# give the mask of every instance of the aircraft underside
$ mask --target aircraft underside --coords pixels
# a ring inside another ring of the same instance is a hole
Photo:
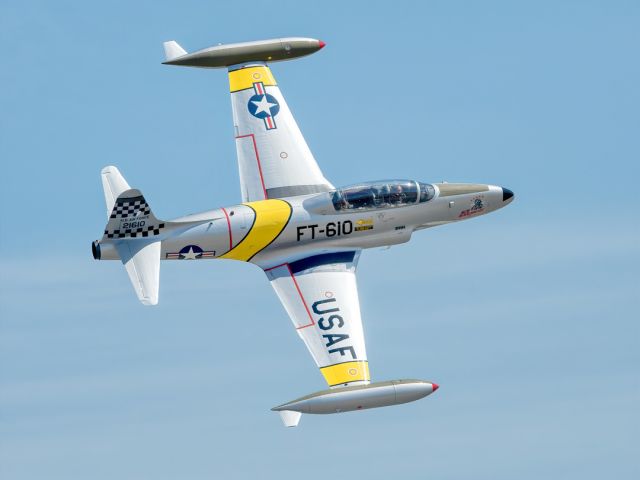
[[[371,383],[356,281],[357,263],[363,249],[406,243],[417,230],[474,218],[502,208],[513,200],[513,193],[504,187],[482,184],[426,183],[410,180],[385,180],[335,188],[323,175],[305,141],[266,61],[280,61],[314,53],[325,45],[319,40],[300,38],[288,38],[213,47],[189,54],[175,42],[165,42],[166,64],[184,66],[228,69],[240,179],[242,203],[168,221],[157,219],[140,190],[132,189],[116,167],[104,167],[102,176],[108,219],[102,238],[92,243],[93,257],[100,260],[119,260],[124,264],[139,300],[147,306],[158,303],[160,260],[227,259],[250,262],[262,268],[330,389],[275,407],[286,426],[297,426],[301,413],[332,413],[405,403],[429,395],[439,387],[434,383],[420,380],[399,380]]]

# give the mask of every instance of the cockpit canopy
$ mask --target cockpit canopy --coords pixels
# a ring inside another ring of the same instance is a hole
[[[435,188],[429,184],[408,180],[385,180],[387,181],[367,182],[341,188],[331,193],[334,207],[336,211],[349,211],[380,208],[400,207],[429,201],[435,196]]]

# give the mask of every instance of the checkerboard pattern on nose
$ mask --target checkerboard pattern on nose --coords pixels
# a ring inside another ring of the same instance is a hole
[[[116,203],[110,217],[111,219],[118,218],[125,218],[140,215],[146,215],[150,213],[150,207],[142,196],[137,197],[117,199]]]

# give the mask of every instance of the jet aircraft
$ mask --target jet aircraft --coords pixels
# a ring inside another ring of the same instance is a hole
[[[350,411],[404,403],[427,396],[437,390],[437,383],[419,380],[399,380],[371,383],[356,282],[356,270],[362,250],[405,243],[419,230],[478,217],[504,207],[514,199],[513,192],[501,186],[461,183],[428,183],[410,179],[368,181],[336,188],[323,174],[300,131],[268,64],[308,55],[325,47],[323,41],[307,38],[286,38],[215,46],[189,54],[173,40],[164,44],[167,65],[228,69],[242,202],[172,220],[158,220],[140,191],[131,188],[115,166],[105,167],[101,173],[108,219],[102,238],[92,243],[93,258],[100,260],[119,260],[124,264],[139,300],[147,306],[158,303],[160,260],[229,259],[253,263],[263,270],[330,389],[308,395],[276,407],[286,426],[297,426],[302,413],[322,414]]]

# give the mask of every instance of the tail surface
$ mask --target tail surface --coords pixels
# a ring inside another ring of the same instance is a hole
[[[148,242],[140,241],[135,242],[129,241],[116,242],[115,247],[126,269],[133,287],[139,300],[145,305],[156,305],[158,302],[159,290],[161,242],[157,241]]]
[[[102,239],[92,245],[95,259],[119,258],[124,265],[139,300],[146,305],[154,305],[158,303],[161,244],[161,235],[165,228],[165,222],[157,219],[140,190],[132,189],[116,167],[110,166],[104,168],[101,173],[108,218]]]
[[[131,188],[116,166],[108,166],[101,170],[101,176],[105,199],[107,212],[107,216],[109,217],[113,209],[117,197],[122,193]]]
[[[177,58],[188,54],[176,41],[168,41],[163,43],[164,50],[165,54],[165,61],[169,62]]]
[[[103,238],[110,239],[141,238],[147,238],[159,235],[165,227],[165,223],[157,219],[153,213],[141,192],[136,189],[129,189],[120,193],[115,200],[107,225],[105,229]],[[105,188],[105,198],[108,192]]]

